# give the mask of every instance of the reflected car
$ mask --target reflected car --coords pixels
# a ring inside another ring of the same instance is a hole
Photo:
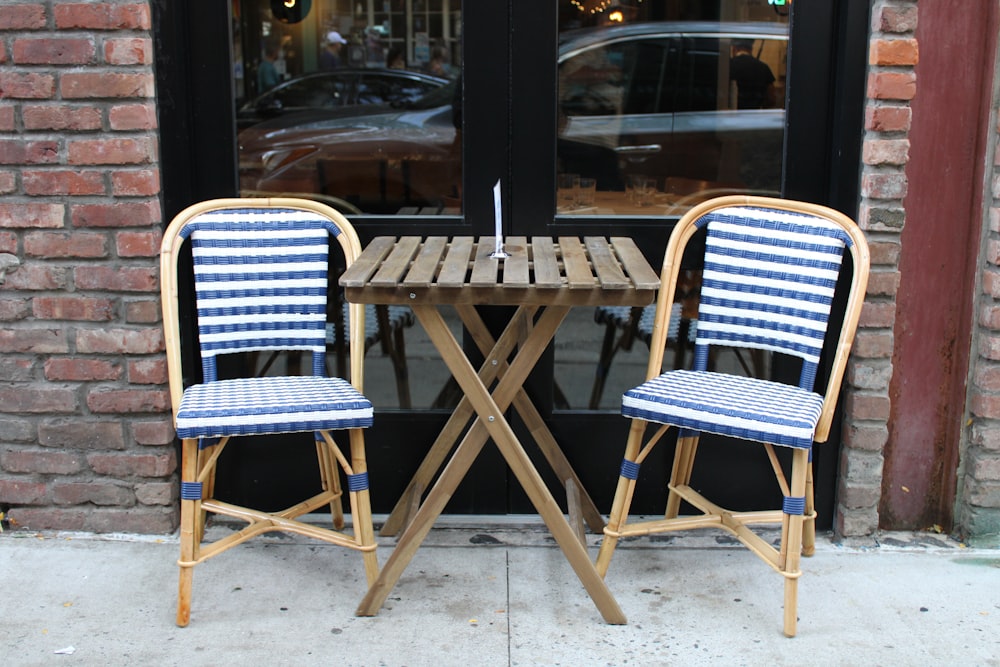
[[[785,111],[782,107],[737,109],[738,84],[729,77],[731,48],[736,41],[750,43],[756,56],[772,70],[777,99],[782,101],[788,25],[777,23],[678,23],[663,22],[564,32],[559,47],[559,129],[557,149],[558,171],[596,178],[599,190],[621,190],[631,174],[655,177],[658,188],[684,194],[685,187],[762,191],[779,191]],[[246,191],[318,193],[343,198],[367,213],[394,213],[405,207],[457,205],[461,174],[461,146],[457,144],[454,115],[457,83],[452,82],[401,108],[375,107],[300,113],[246,129],[239,135],[241,188]]]
[[[283,82],[242,105],[237,112],[237,128],[241,130],[263,121],[286,115],[317,109],[331,109],[363,105],[391,105],[400,106],[416,101],[432,90],[448,84],[448,79],[402,69],[358,68],[306,74]]]
[[[316,193],[341,198],[367,213],[395,213],[402,206],[426,206],[433,202],[440,206],[456,200],[461,175],[461,158],[453,116],[453,105],[456,99],[456,83],[452,82],[401,108],[382,105],[327,111],[314,110],[258,124],[239,133],[240,188],[245,193]]]

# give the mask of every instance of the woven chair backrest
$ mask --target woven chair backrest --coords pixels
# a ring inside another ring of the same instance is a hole
[[[216,356],[227,353],[281,349],[313,351],[313,374],[325,374],[326,320],[330,237],[341,232],[330,219],[310,211],[292,209],[247,207],[207,211],[191,219],[180,234],[190,238],[193,255],[199,338],[205,381],[216,380]]]
[[[756,207],[735,206],[712,211],[697,222],[698,227],[707,226],[706,253],[699,309],[694,368],[702,370],[707,367],[709,345],[721,345],[763,349],[796,356],[804,361],[799,385],[812,391],[845,248],[851,241],[844,229],[834,222],[815,215]]]

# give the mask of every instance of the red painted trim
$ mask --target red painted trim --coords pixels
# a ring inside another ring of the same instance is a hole
[[[885,453],[880,526],[889,529],[921,529],[936,524],[950,530],[956,491],[958,456],[964,409],[974,307],[976,268],[983,215],[983,201],[994,61],[997,44],[997,3],[993,0],[970,3],[919,2],[918,27],[919,60],[916,70],[917,92],[912,104],[911,149],[907,168],[908,194],[905,199],[906,220],[901,240],[900,286],[897,298],[889,438]]]

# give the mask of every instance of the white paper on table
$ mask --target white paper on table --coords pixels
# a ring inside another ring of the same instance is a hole
[[[495,249],[491,256],[494,258],[504,258],[510,256],[503,250],[502,225],[501,188],[501,183],[499,178],[493,189],[494,201],[495,223]]]

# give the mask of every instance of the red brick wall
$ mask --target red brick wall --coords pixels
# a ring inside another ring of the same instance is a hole
[[[859,221],[871,243],[873,274],[849,371],[845,399],[845,418],[835,526],[843,536],[871,536],[882,527],[900,528],[880,513],[885,488],[923,495],[919,485],[886,467],[885,453],[894,446],[904,458],[918,455],[912,442],[892,440],[891,424],[925,415],[906,415],[893,402],[894,376],[920,377],[906,368],[894,368],[894,351],[908,331],[897,318],[900,289],[916,278],[901,270],[902,240],[908,217],[912,225],[918,211],[908,212],[904,201],[912,201],[907,171],[912,137],[913,99],[948,89],[947,82],[928,80],[922,85],[918,76],[920,52],[963,37],[934,33],[942,27],[921,25],[921,44],[917,44],[918,8],[917,0],[873,0]],[[1000,158],[996,148],[1000,127],[996,120],[1000,103],[1000,86],[996,71],[984,81],[983,95],[991,101],[992,121],[984,153],[974,156],[993,168],[985,177],[987,210],[971,212],[971,219],[954,219],[956,244],[963,229],[982,229],[971,351],[968,367],[968,396],[947,407],[963,421],[951,426],[961,430],[958,465],[930,471],[947,494],[957,484],[957,492],[939,502],[944,507],[954,501],[954,534],[966,540],[996,546],[1000,528],[1000,373],[998,369],[1000,320],[997,240],[1000,216]],[[995,21],[996,9],[984,1],[967,7],[983,21]],[[986,49],[996,68],[998,55],[994,38]],[[942,388],[928,385],[922,389],[936,395]],[[935,357],[918,363],[937,364]],[[940,178],[955,177],[942,171]],[[955,150],[946,145],[937,150]]]
[[[159,311],[157,253],[162,228],[150,10],[145,1],[8,1],[0,6],[0,252],[16,254],[21,263],[0,288],[0,506],[12,520],[27,527],[93,531],[168,532],[176,526],[176,469]]]

